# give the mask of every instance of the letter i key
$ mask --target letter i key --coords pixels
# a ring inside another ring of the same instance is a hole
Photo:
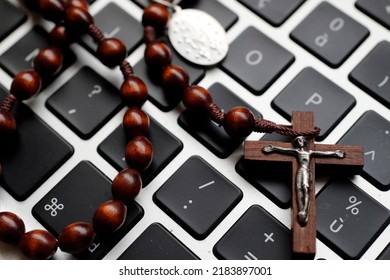
[[[334,145],[314,144],[314,140],[302,136],[298,136],[293,140],[293,144],[280,142],[264,141],[246,141],[244,147],[244,158],[248,160],[274,161],[291,162],[293,166],[292,171],[293,182],[292,199],[292,252],[293,258],[302,259],[307,259],[314,258],[316,251],[316,217],[315,194],[315,165],[337,166],[338,173],[343,175],[356,174],[360,172],[364,163],[363,147],[359,146]],[[293,129],[300,131],[311,131],[314,127],[314,114],[311,112],[293,112],[292,119]]]

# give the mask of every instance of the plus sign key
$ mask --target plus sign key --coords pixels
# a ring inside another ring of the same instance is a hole
[[[382,231],[387,226],[390,221],[390,210],[379,203],[355,185],[350,180],[341,180],[337,181],[333,181],[326,186],[319,194],[317,200],[317,228],[320,239],[346,259],[359,259]]]
[[[220,259],[234,260],[239,259],[256,260],[260,259],[267,260],[276,260],[291,259],[291,235],[289,230],[260,206],[258,205],[252,205],[222,238],[218,242],[214,247],[214,254]]]

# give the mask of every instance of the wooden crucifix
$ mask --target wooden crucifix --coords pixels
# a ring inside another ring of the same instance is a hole
[[[313,139],[301,136],[297,136],[291,143],[268,141],[246,141],[244,144],[244,159],[250,160],[288,162],[292,162],[292,220],[292,254],[294,258],[303,259],[313,259],[316,251],[316,216],[315,193],[315,165],[337,166],[338,175],[347,175],[358,174],[361,170],[364,164],[364,159],[363,148],[359,146],[333,145],[315,144]],[[314,129],[314,114],[311,112],[293,112],[292,119],[292,128],[297,131],[310,131]]]

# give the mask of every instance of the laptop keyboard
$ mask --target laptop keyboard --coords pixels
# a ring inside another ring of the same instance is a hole
[[[227,32],[230,45],[228,56],[217,66],[206,68],[193,65],[174,53],[172,62],[185,68],[191,77],[190,83],[208,88],[214,100],[225,112],[236,106],[249,107],[254,114],[279,123],[289,124],[293,110],[315,111],[316,125],[322,129],[317,141],[365,146],[365,165],[361,175],[347,178],[317,177],[317,259],[390,259],[390,122],[389,98],[390,0],[371,1],[361,0],[329,1],[311,0],[200,0],[194,1],[182,0],[181,7],[204,10],[218,20]],[[149,73],[143,60],[142,27],[140,23],[142,8],[149,4],[150,0],[93,0],[90,9],[96,23],[108,37],[117,37],[125,42],[134,71],[147,85],[150,97],[143,109],[152,117],[149,138],[155,148],[153,162],[142,174],[143,188],[139,196],[128,205],[128,214],[124,226],[110,238],[96,239],[86,252],[73,256],[60,252],[54,258],[63,259],[291,259],[291,242],[290,238],[291,166],[284,163],[269,164],[245,161],[242,157],[242,141],[228,137],[223,128],[209,120],[202,120],[188,113],[177,101],[164,94],[159,81]],[[65,55],[65,68],[47,83],[39,97],[14,107],[18,127],[17,134],[12,139],[0,139],[0,155],[3,172],[0,184],[0,211],[12,211],[23,217],[27,228],[45,228],[58,237],[65,225],[78,220],[91,221],[94,209],[102,202],[111,199],[111,181],[119,171],[126,167],[124,152],[127,142],[121,123],[125,109],[117,93],[120,85],[119,73],[100,64],[95,55],[96,44],[86,36]],[[14,0],[0,1],[0,18],[4,19],[0,27],[0,101],[4,100],[13,75],[29,67],[39,48],[47,46],[46,38],[51,25],[30,15]],[[0,244],[0,259],[24,258],[4,244]],[[253,133],[249,139],[289,141],[286,137],[272,134],[262,135]]]

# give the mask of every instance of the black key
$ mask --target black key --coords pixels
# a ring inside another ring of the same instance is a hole
[[[333,6],[324,1],[317,6],[291,33],[291,38],[314,55],[330,66],[335,68],[340,66],[361,43],[368,37],[369,33],[368,29]]]
[[[364,147],[365,155],[365,162],[362,175],[379,189],[383,191],[386,191],[390,189],[390,174],[388,168],[390,165],[390,122],[375,112],[373,111],[369,111],[364,114],[342,138],[339,144],[360,145]]]
[[[227,30],[238,21],[238,16],[232,11],[222,4],[223,3],[216,0],[186,0],[181,2],[180,6],[185,9],[186,8],[198,9],[203,11],[209,14],[213,17]]]
[[[291,119],[292,111],[313,111],[316,117],[315,122],[316,126],[321,127],[321,132],[316,140],[323,140],[345,116],[352,108],[356,102],[354,97],[312,68],[308,67],[303,70],[284,90],[272,101],[272,107],[286,118]]]
[[[387,28],[390,29],[390,1],[388,0],[378,0],[374,1],[366,0],[358,0],[355,5],[358,8],[362,11]]]
[[[149,226],[124,252],[117,260],[195,260],[200,259],[192,252],[182,243],[165,228],[160,223],[154,223]]]
[[[156,106],[161,110],[166,112],[171,110],[178,105],[180,100],[175,96],[169,96],[169,93],[165,93],[162,87],[161,82],[161,78],[152,73],[148,69],[143,58],[134,66],[134,71],[138,77],[139,77],[147,84],[149,96],[149,100]],[[181,67],[186,70],[190,77],[190,84],[196,84],[203,78],[205,74],[205,70],[197,67],[187,62],[179,55],[173,50],[172,64],[177,65]]]
[[[92,223],[92,217],[97,207],[104,202],[112,199],[111,188],[111,183],[109,179],[90,163],[86,161],[82,161],[47,194],[34,206],[32,212],[35,218],[46,228],[57,237],[68,224],[82,221]],[[119,241],[143,216],[143,209],[134,201],[130,201],[127,205],[127,217],[125,223],[120,230],[106,237],[100,236],[96,237],[93,243],[85,252],[75,257],[82,259],[102,259]]]
[[[378,257],[377,259],[380,260],[390,260],[390,242],[387,246]]]
[[[290,163],[274,162],[263,162],[241,158],[236,165],[236,170],[240,175],[277,205],[282,208],[286,209],[291,207],[291,196],[292,182],[291,178],[292,170],[292,166]],[[267,134],[260,140],[289,142],[292,140],[288,137],[279,135],[280,134],[271,133],[273,134]]]
[[[287,19],[289,17],[300,7],[305,0],[291,0],[287,1],[283,0],[239,0],[239,1],[265,20],[272,25],[277,27],[283,24]]]
[[[350,74],[350,79],[356,84],[372,96],[380,101],[381,103],[390,108],[390,98],[389,94],[390,86],[390,63],[388,59],[390,52],[390,43],[386,41],[383,41],[378,44]]]
[[[184,163],[163,185],[154,195],[153,199],[158,206],[177,222],[195,238],[201,240],[207,237],[212,231],[217,226],[242,198],[242,192],[222,175],[199,157],[193,156]]]
[[[143,184],[145,186],[157,176],[165,166],[169,164],[176,155],[182,150],[183,146],[182,142],[158,123],[153,118],[149,118],[151,122],[148,137],[154,147],[153,160],[150,166],[146,170],[142,172]],[[120,125],[99,145],[98,152],[112,165],[119,171],[127,167],[127,166],[124,156],[124,151],[129,140],[125,134],[122,126]]]
[[[227,134],[222,126],[219,126],[208,119],[200,119],[199,116],[192,114],[188,111],[184,111],[180,116],[178,120],[180,126],[181,126],[194,137],[220,158],[225,158],[231,155],[241,144],[242,140],[238,139],[234,139]],[[255,116],[260,116],[260,113],[241,99],[236,95],[224,86],[222,84],[216,83],[211,86],[209,90],[215,103],[223,110],[226,112],[237,106],[243,106],[249,108]]]
[[[1,1],[0,4],[0,18],[2,19],[2,23],[0,26],[0,40],[4,39],[4,38],[14,30],[20,25],[27,19],[27,15],[19,9],[17,8],[13,5],[6,1]]]
[[[249,27],[236,38],[229,46],[229,52],[222,64],[222,68],[255,94],[260,95],[291,65],[295,58],[292,54],[259,31],[253,27]]]
[[[245,213],[219,241],[215,246],[213,250],[218,259],[237,260],[282,260],[291,259],[291,235],[289,230],[259,205],[252,205]]]
[[[349,180],[341,180],[339,181],[333,181],[326,186],[317,197],[317,230],[322,240],[340,254],[343,258],[350,259],[359,259],[367,249],[388,224],[390,220],[390,211],[367,194]]]
[[[150,0],[133,0],[133,2],[134,2],[142,8],[144,8],[149,5],[151,4]]]
[[[132,52],[137,47],[141,44],[143,37],[143,27],[138,21],[125,11],[114,3],[110,3],[97,13],[94,17],[94,22],[101,30],[104,33],[105,37],[110,38],[114,37],[120,39],[126,46],[128,50],[128,53]],[[91,53],[95,55],[96,53],[97,44],[92,40],[91,36],[82,36],[82,42]]]
[[[87,67],[83,67],[76,75],[58,90],[48,99],[46,104],[48,108],[73,130],[77,134],[83,139],[87,139],[91,137],[115,114],[122,108],[122,103],[118,93],[119,91],[111,84],[91,69]]]
[[[22,103],[18,103],[13,110],[17,123],[17,132],[12,136],[8,138],[0,137],[0,162],[3,167],[3,173],[0,178],[1,184],[14,198],[20,201],[24,200],[28,197],[67,160],[73,155],[73,147],[71,146],[37,116],[26,106]],[[4,88],[0,87],[0,101],[2,102],[6,92]]]
[[[33,68],[33,60],[38,53],[41,48],[44,48],[49,46],[47,39],[49,34],[42,28],[38,26],[35,26],[24,36],[9,49],[0,56],[0,64],[11,76],[15,76],[18,73],[24,70]],[[63,66],[60,73],[64,70],[70,65],[75,62],[76,58],[73,52],[69,50],[64,52],[64,61]],[[54,77],[49,80],[45,80],[46,83],[48,83],[55,78]]]

